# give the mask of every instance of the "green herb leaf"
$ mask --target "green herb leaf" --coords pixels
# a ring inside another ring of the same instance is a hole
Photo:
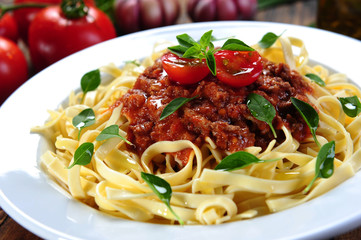
[[[175,213],[171,207],[170,202],[170,200],[172,196],[172,191],[171,187],[169,183],[163,179],[155,175],[149,173],[141,172],[141,176],[142,178],[163,203],[165,203],[165,204],[169,210],[175,217],[179,222],[182,226],[184,223],[180,217]]]
[[[247,96],[247,105],[252,115],[258,120],[266,122],[270,127],[275,138],[277,138],[277,135],[275,130],[273,127],[272,122],[276,114],[275,108],[273,106],[269,101],[262,96],[254,93],[252,93]]]
[[[212,51],[213,54],[215,52],[215,48],[213,43],[211,41],[208,46],[208,51]]]
[[[189,98],[185,98],[183,97],[177,98],[173,100],[168,104],[167,105],[163,110],[160,117],[160,120],[162,120],[174,113],[176,111],[185,104],[190,101],[198,97],[199,96],[194,96],[196,97]]]
[[[93,155],[94,150],[94,146],[93,143],[87,142],[85,142],[76,149],[78,150],[75,151],[73,163],[67,168],[69,169],[76,165],[82,165],[84,166],[90,163]]]
[[[271,32],[267,32],[269,33],[266,33],[258,43],[260,47],[266,49],[272,46],[281,35],[279,36],[278,36],[275,34]]]
[[[72,122],[73,126],[79,129],[78,138],[79,139],[80,137],[80,133],[83,128],[93,125],[96,121],[95,120],[95,116],[94,111],[90,108],[86,108],[88,109],[85,109],[72,119]]]
[[[331,142],[324,144],[321,148],[317,156],[315,167],[315,175],[311,182],[309,184],[304,190],[303,192],[306,193],[308,192],[317,178],[328,178],[332,176],[334,172],[334,167],[335,147],[335,141],[331,141]]]
[[[100,72],[98,69],[96,69],[85,74],[81,79],[81,86],[83,93],[82,102],[87,92],[95,90],[100,84],[101,83]]]
[[[200,44],[201,48],[205,50],[210,44],[211,43],[212,35],[213,30],[211,30],[203,34],[200,40]]]
[[[339,100],[342,106],[343,110],[347,116],[352,117],[352,118],[357,116],[361,111],[361,104],[357,96],[353,96],[351,97],[339,98]]]
[[[183,57],[183,55],[187,50],[189,48],[179,45],[175,45],[177,46],[172,46],[167,48],[173,53],[179,56],[179,57]]]
[[[228,39],[223,45],[221,49],[224,50],[241,51],[255,51],[255,50],[246,44],[242,41],[237,39]]]
[[[187,50],[183,55],[182,57],[185,58],[189,58],[198,57],[201,52],[201,50],[199,46],[200,45],[196,45],[194,46],[193,46],[187,49]]]
[[[309,74],[304,75],[309,78],[313,81],[320,86],[326,86],[325,82],[317,75],[312,73],[307,73]]]
[[[206,54],[206,62],[208,67],[213,75],[216,76],[216,61],[214,55],[212,51],[207,51]]]
[[[115,137],[119,137],[120,138],[130,145],[132,145],[132,143],[130,142],[125,138],[119,134],[119,126],[117,125],[110,125],[101,132],[96,138],[97,141],[100,141],[108,139]]]
[[[279,159],[263,160],[258,158],[255,156],[247,152],[242,151],[238,151],[225,157],[215,168],[215,170],[218,170],[231,171],[243,168],[250,165],[254,163],[261,163],[274,161],[281,160]]]
[[[319,117],[317,111],[309,104],[301,100],[292,97],[291,100],[292,104],[294,105],[305,121],[306,123],[309,127],[312,135],[316,143],[320,148],[321,146],[316,137],[316,132],[318,125],[319,121]]]
[[[193,46],[198,44],[192,37],[185,33],[185,34],[178,35],[176,36],[177,40],[181,46],[183,46],[189,48]]]
[[[234,44],[228,44],[227,46],[223,47],[222,46],[222,50],[240,51],[254,51],[254,49],[250,47],[243,46],[243,45],[236,44],[232,43]]]

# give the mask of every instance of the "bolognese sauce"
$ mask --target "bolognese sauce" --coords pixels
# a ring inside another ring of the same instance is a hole
[[[160,141],[189,140],[199,146],[203,144],[208,136],[221,150],[233,152],[239,151],[251,146],[261,146],[264,150],[274,137],[268,124],[255,118],[247,108],[247,96],[251,93],[259,94],[268,100],[276,109],[276,116],[273,120],[273,125],[277,132],[277,142],[281,142],[284,138],[282,126],[289,128],[294,138],[301,142],[310,135],[309,128],[291,102],[289,98],[294,97],[309,103],[306,95],[311,93],[312,89],[296,71],[292,71],[285,63],[275,64],[263,58],[263,71],[256,81],[248,86],[236,88],[220,82],[216,77],[210,74],[199,82],[189,85],[181,85],[169,80],[162,67],[162,62],[158,59],[153,66],[147,68],[138,78],[133,88],[128,91],[116,104],[123,103],[122,112],[130,122],[127,135],[129,141],[133,143],[132,149],[142,154],[151,144]],[[197,96],[165,119],[160,120],[160,116],[165,106],[174,99],[181,97],[190,98]],[[179,152],[177,157],[185,164],[187,160],[188,151]]]

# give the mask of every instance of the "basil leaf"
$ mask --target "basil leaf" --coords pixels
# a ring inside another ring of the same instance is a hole
[[[318,171],[318,176],[322,177],[323,178],[328,178],[332,176],[334,171],[334,167],[335,147],[335,141],[331,141],[331,142],[324,144],[320,150],[317,157],[316,166],[316,174]]]
[[[278,160],[280,159],[264,160],[260,159],[253,155],[247,152],[242,151],[238,151],[225,157],[215,168],[215,170],[233,171],[234,170],[240,169],[250,165],[254,163],[260,163],[274,161]]]
[[[275,138],[277,138],[277,135],[275,130],[273,127],[272,122],[274,118],[276,115],[276,111],[272,104],[266,99],[262,96],[254,93],[252,93],[247,96],[247,106],[254,117],[259,120],[262,121],[266,122],[270,127]]]
[[[309,127],[312,135],[316,143],[320,148],[321,146],[316,137],[316,132],[318,125],[319,121],[319,117],[317,111],[309,104],[301,100],[292,97],[291,100],[292,104],[294,105],[305,121],[306,123]]]
[[[119,134],[119,126],[117,125],[111,125],[109,126],[101,131],[101,132],[96,138],[97,141],[100,141],[108,139],[115,137],[118,137],[125,141],[127,144],[132,145],[132,143],[130,142],[125,138]]]
[[[76,116],[72,119],[72,123],[74,127],[78,128],[79,131],[78,136],[78,140],[80,137],[80,133],[83,128],[93,125],[96,121],[95,120],[95,116],[94,112],[91,108],[87,108],[82,111]]]
[[[181,225],[185,224],[184,223],[180,217],[175,213],[171,207],[170,202],[170,200],[172,196],[172,191],[171,187],[169,183],[163,179],[155,175],[149,173],[141,172],[141,176],[142,178],[163,203],[166,205],[170,212],[174,215]]]
[[[357,96],[353,96],[351,97],[339,98],[339,100],[342,106],[343,110],[347,116],[352,117],[356,117],[361,111],[361,104]]]
[[[81,88],[83,92],[83,96],[82,100],[83,100],[87,92],[95,90],[100,84],[101,83],[100,72],[98,69],[85,73],[81,79]]]
[[[203,34],[200,40],[200,45],[202,49],[206,49],[209,45],[211,41],[212,35],[213,30],[211,30]]]
[[[182,57],[185,52],[186,52],[188,48],[180,45],[175,45],[177,46],[168,47],[169,50],[173,53],[181,57]]]
[[[193,46],[198,44],[194,39],[187,34],[176,35],[177,40],[181,46],[183,46],[189,48]]]
[[[183,97],[177,98],[173,100],[168,104],[167,105],[163,110],[160,117],[160,120],[162,120],[174,113],[176,111],[185,104],[190,101],[194,99],[199,96],[194,96],[196,97],[189,98],[185,98]]]
[[[87,142],[84,143],[78,147],[74,154],[74,158],[73,163],[67,168],[69,169],[76,165],[82,165],[84,166],[90,163],[93,155],[94,150],[94,146],[93,143]]]
[[[222,50],[240,51],[256,51],[253,48],[233,43],[231,44],[229,44],[223,47],[222,46]]]
[[[214,52],[215,48],[214,45],[211,41],[208,46],[208,50],[213,52],[214,54],[215,50]]]
[[[317,75],[312,73],[307,73],[309,74],[304,75],[309,78],[313,81],[320,86],[326,86],[325,82]]]
[[[187,49],[187,50],[183,55],[182,57],[185,58],[189,58],[198,57],[201,52],[199,45],[195,45],[197,46],[193,46]]]
[[[272,46],[280,36],[278,36],[275,34],[271,32],[267,32],[269,33],[266,33],[258,43],[260,47],[266,49]]]
[[[206,62],[208,67],[213,75],[216,76],[216,61],[214,55],[212,51],[207,51],[206,54]]]
[[[303,192],[306,193],[308,192],[317,178],[328,178],[332,176],[334,172],[334,167],[335,147],[335,141],[331,141],[331,142],[324,144],[321,148],[317,156],[315,167],[315,176],[304,190]]]
[[[237,39],[228,39],[223,45],[221,48],[223,50],[241,51],[255,51],[255,50],[246,44],[242,41]]]

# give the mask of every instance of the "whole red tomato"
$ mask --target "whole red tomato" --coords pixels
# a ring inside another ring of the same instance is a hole
[[[38,7],[28,7],[24,8],[21,8],[13,11],[14,17],[18,26],[20,38],[26,43],[28,42],[28,31],[30,24],[35,17],[36,15],[42,8]],[[60,4],[62,0],[14,0],[14,4],[16,5],[33,3],[44,4]]]
[[[10,13],[5,13],[0,19],[0,36],[7,38],[15,42],[17,42],[18,38],[18,28],[14,18],[13,17]]]
[[[45,8],[37,14],[29,29],[29,48],[32,62],[36,71],[39,71],[53,63],[71,54],[100,42],[116,37],[115,28],[107,15],[95,7],[89,6],[87,11],[83,17],[74,17],[70,18],[65,15],[66,13],[63,7],[57,6],[51,6]]]
[[[2,37],[0,37],[0,86],[1,84],[0,91],[0,104],[15,90],[23,83],[28,79],[28,68],[26,60],[24,54],[16,44],[10,40]]]

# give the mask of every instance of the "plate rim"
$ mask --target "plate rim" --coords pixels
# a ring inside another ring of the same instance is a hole
[[[100,48],[107,45],[111,45],[119,40],[116,39],[128,39],[130,40],[160,33],[178,32],[184,29],[204,29],[208,25],[219,27],[224,25],[229,26],[254,27],[289,27],[293,29],[302,29],[307,32],[320,32],[327,35],[342,39],[346,39],[351,42],[355,41],[355,44],[361,46],[360,41],[340,34],[329,32],[325,30],[315,29],[308,27],[291,24],[250,21],[226,21],[224,22],[187,23],[147,30],[118,37],[96,45],[69,56],[50,66],[34,76],[27,82],[12,94],[3,104],[0,109],[0,116],[10,108],[10,104],[15,102],[15,98],[19,96],[20,92],[30,87],[34,81],[49,72],[62,67],[65,63],[75,57],[84,55],[93,49]],[[21,225],[39,236],[49,239],[59,237],[63,237],[71,239],[78,239],[78,236],[72,236],[54,229],[52,229],[40,222],[34,222],[34,219],[26,213],[22,212],[17,206],[10,202],[1,188],[0,189],[0,205],[5,212]],[[293,237],[300,238],[305,238],[332,236],[336,233],[346,232],[361,225],[361,210],[354,212],[354,215],[341,220],[338,222],[329,223],[331,225],[317,230],[310,230],[306,235],[302,234]],[[42,173],[36,172],[40,169],[33,169],[35,175],[41,178]],[[264,219],[275,214],[259,217],[257,219]],[[184,228],[190,229],[199,228],[192,226],[188,226]],[[176,226],[167,226],[167,228],[180,228]],[[312,200],[301,205],[311,204]],[[313,200],[321,199],[324,195],[323,195]],[[146,223],[137,223],[143,225],[150,225]],[[94,212],[95,216],[98,216],[98,213]],[[246,220],[251,222],[255,219]],[[356,174],[360,177],[357,177],[361,179],[360,174]],[[75,202],[75,205],[82,204]],[[357,181],[353,177],[352,181]],[[289,211],[287,209],[281,212]],[[3,174],[0,170],[0,175]],[[284,237],[286,240],[287,236]],[[330,227],[332,228],[330,232]]]

